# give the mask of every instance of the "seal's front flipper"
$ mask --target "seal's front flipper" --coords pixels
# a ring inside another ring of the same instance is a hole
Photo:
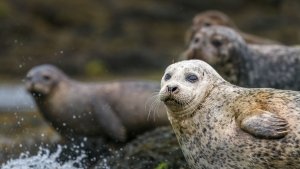
[[[275,114],[267,111],[259,110],[259,109],[247,115],[238,117],[238,122],[239,120],[241,129],[255,136],[260,138],[271,139],[276,139],[284,137],[288,132],[288,122],[283,118],[278,115]]]
[[[108,136],[116,141],[120,141],[123,142],[127,140],[126,130],[121,121],[114,111],[112,109],[110,105],[105,101],[100,100],[102,101],[97,100],[97,103],[94,102],[93,106],[97,120],[102,128],[104,133],[108,135]]]

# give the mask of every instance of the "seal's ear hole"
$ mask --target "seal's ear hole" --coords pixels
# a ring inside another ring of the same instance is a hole
[[[167,73],[166,75],[165,73],[164,80],[166,81],[170,79],[171,79],[171,74]]]

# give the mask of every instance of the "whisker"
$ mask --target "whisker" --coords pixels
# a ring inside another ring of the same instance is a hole
[[[150,106],[149,107],[147,119],[148,121],[150,118],[152,110],[154,113],[153,112],[154,116],[154,122],[155,120],[155,114],[157,109],[157,105],[158,105],[160,101],[158,95],[159,97],[159,92],[155,92],[151,94],[153,95],[146,101],[145,107],[146,109],[149,104]],[[149,103],[151,101],[150,105]]]
[[[151,105],[150,103],[151,106],[152,102],[156,100],[159,93],[158,92],[154,92],[150,94],[153,96],[151,96],[146,100],[145,105],[145,110],[147,110],[147,107],[151,101]]]
[[[161,112],[162,111],[158,111],[162,109],[161,106],[162,106],[162,102],[158,99],[156,100],[155,101],[152,108],[153,111],[154,121],[156,120],[156,115],[159,119],[160,116],[159,116]]]

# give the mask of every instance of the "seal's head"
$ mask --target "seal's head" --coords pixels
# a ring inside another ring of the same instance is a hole
[[[189,60],[175,63],[167,67],[161,81],[161,89],[159,94],[160,98],[168,108],[169,112],[175,116],[185,116],[194,112],[196,109],[203,101],[207,95],[208,92],[212,89],[213,85],[219,82],[224,81],[216,71],[210,66],[206,63],[202,61],[198,60]]]
[[[46,65],[42,65],[34,67],[28,72],[26,77],[25,79],[25,83],[26,87],[29,92],[38,96],[46,96],[52,92],[55,88],[62,80],[62,79],[66,79],[66,77],[63,72],[54,66],[53,65],[45,64]]]
[[[219,11],[211,10],[210,11],[206,11],[198,14],[193,18],[193,26],[198,26],[198,28],[205,27],[207,27],[215,25],[220,25],[234,28],[236,27],[232,20],[225,14]]]
[[[191,27],[188,31],[186,35],[186,41],[189,42],[191,41],[197,31],[198,32],[201,28],[206,27],[210,27],[215,25],[219,25],[229,27],[236,29],[237,29],[236,26],[232,20],[225,14],[219,11],[211,10],[197,14],[193,19],[192,25]]]
[[[225,62],[231,58],[237,50],[241,50],[246,46],[245,42],[241,36],[237,32],[232,29],[226,27],[220,26],[212,26],[209,28],[203,28],[198,31],[195,35],[188,48],[186,52],[184,52],[184,58],[189,59],[199,59],[203,60],[212,65],[219,64],[217,63]]]

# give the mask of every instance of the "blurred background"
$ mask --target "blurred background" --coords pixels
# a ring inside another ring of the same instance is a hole
[[[0,164],[11,157],[19,156],[19,152],[30,149],[38,142],[50,143],[59,140],[59,136],[45,123],[37,112],[31,99],[22,88],[22,80],[29,69],[36,65],[47,63],[56,65],[73,78],[89,81],[93,80],[133,78],[159,80],[166,66],[177,60],[186,47],[184,40],[185,33],[191,24],[193,18],[197,13],[209,10],[219,10],[228,15],[242,31],[275,40],[288,45],[297,45],[300,41],[300,1],[294,0],[228,0],[224,1],[212,0],[122,0],[0,0],[0,145]],[[22,113],[25,109],[28,113]]]
[[[299,29],[300,21],[300,2],[295,0],[228,0],[224,1],[212,0],[175,0],[171,1],[151,0],[128,0],[124,1],[114,0],[25,0],[0,0],[0,74],[1,80],[21,79],[32,66],[44,63],[52,63],[64,70],[69,75],[87,78],[96,78],[113,75],[118,76],[142,76],[157,74],[156,78],[161,75],[164,68],[175,60],[185,48],[184,39],[185,32],[190,25],[194,15],[202,11],[214,9],[219,10],[229,15],[241,30],[279,41],[285,44],[297,44],[300,40],[300,33]]]

